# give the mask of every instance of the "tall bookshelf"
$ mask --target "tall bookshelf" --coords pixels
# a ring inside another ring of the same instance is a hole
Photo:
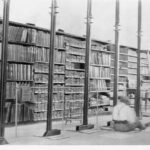
[[[110,93],[111,75],[111,51],[109,51],[108,43],[100,42],[101,41],[92,40],[91,50],[90,67],[90,95],[89,108],[90,114],[94,114],[98,107],[99,108],[103,108],[106,106],[110,106]]]
[[[85,39],[80,37],[80,38],[73,36],[67,36],[66,34],[65,38],[66,48],[66,59],[65,84],[65,117],[66,121],[68,121],[74,119],[82,119],[83,108],[84,94],[84,83],[85,65]]]

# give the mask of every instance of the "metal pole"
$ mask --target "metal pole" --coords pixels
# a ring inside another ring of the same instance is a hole
[[[8,34],[9,18],[9,10],[10,0],[4,0],[3,18],[3,31],[2,35],[3,33],[2,40],[2,49],[1,66],[1,71],[0,88],[0,145],[5,144],[7,144],[7,142],[4,138],[5,122],[4,123],[5,118],[4,115],[5,117],[4,109],[6,94],[6,80],[7,74],[6,70],[7,62],[8,43]]]
[[[118,85],[119,69],[119,20],[120,22],[119,18],[120,12],[119,13],[120,9],[119,7],[120,3],[119,5],[119,0],[116,0],[116,10],[115,25],[115,56],[114,71],[114,84],[113,99],[113,105],[115,106],[117,104],[118,94]]]
[[[142,12],[142,5],[141,0],[138,0],[138,30],[137,43],[138,41],[137,46],[138,46],[137,53],[137,88],[136,92],[135,107],[136,115],[139,117],[141,117],[141,102],[140,97],[141,99],[141,92],[140,94],[141,90],[141,83],[140,68],[140,59],[141,43],[141,26],[142,14],[141,16]]]
[[[85,62],[85,72],[84,87],[84,98],[83,113],[83,126],[77,126],[76,130],[90,129],[94,127],[94,125],[88,125],[88,109],[89,93],[89,71],[90,59],[91,43],[91,27],[92,11],[92,2],[93,1],[89,0],[87,2],[87,18],[86,33],[86,47]]]
[[[44,136],[60,135],[58,134],[60,134],[60,130],[54,129],[52,131],[52,111],[53,95],[53,74],[54,58],[55,42],[55,33],[56,17],[56,0],[52,0],[51,7],[51,27],[50,40],[50,44],[49,61],[49,68],[48,85],[48,98],[47,117],[46,132],[45,131]]]

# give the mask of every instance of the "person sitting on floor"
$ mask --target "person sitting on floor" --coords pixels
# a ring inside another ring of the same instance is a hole
[[[119,131],[124,132],[132,131],[137,128],[141,130],[143,130],[148,126],[150,126],[150,123],[143,124],[136,116],[134,109],[130,107],[130,103],[127,97],[119,96],[121,97],[118,97],[119,102],[118,103],[114,108],[113,111],[112,115],[112,119],[113,121],[112,126],[115,131]]]

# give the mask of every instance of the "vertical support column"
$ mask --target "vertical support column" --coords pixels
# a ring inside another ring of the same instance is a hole
[[[56,0],[52,0],[51,9],[51,23],[50,44],[49,61],[49,67],[48,84],[48,97],[47,114],[47,118],[46,131],[43,136],[50,136],[57,135],[61,134],[61,131],[57,129],[53,129],[52,131],[52,111],[53,95],[53,71],[54,61],[54,57],[55,41],[55,34],[56,18]]]
[[[137,53],[137,87],[136,94],[135,105],[135,109],[137,117],[141,117],[141,82],[140,67],[140,59],[141,43],[141,30],[142,14],[142,4],[141,0],[138,0],[138,28],[137,43],[138,41],[137,46],[138,46]]]
[[[113,99],[113,105],[115,106],[117,104],[118,94],[118,86],[119,70],[119,23],[120,19],[119,21],[120,10],[119,5],[120,7],[119,0],[116,0],[116,11],[115,16],[116,14],[115,21],[115,58],[114,62],[115,60],[114,67],[114,84]]]
[[[78,130],[91,129],[95,126],[91,124],[88,125],[88,109],[89,93],[89,71],[90,59],[91,43],[91,27],[92,11],[92,4],[91,0],[88,0],[87,3],[87,17],[86,34],[86,46],[85,63],[85,71],[84,88],[84,98],[83,115],[83,125],[79,126],[76,127],[77,132]]]
[[[3,17],[3,25],[2,42],[2,48],[1,65],[1,70],[0,87],[0,145],[4,144],[8,144],[4,137],[5,123],[5,114],[4,109],[6,94],[6,85],[7,69],[6,71],[7,64],[7,60],[8,44],[8,34],[9,18],[9,10],[10,0],[4,0]]]

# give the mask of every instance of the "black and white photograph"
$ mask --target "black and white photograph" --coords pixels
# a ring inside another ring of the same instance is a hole
[[[73,146],[79,146],[78,149],[103,149],[103,146],[110,146],[111,150],[115,146],[121,146],[118,150],[123,149],[122,146],[149,146],[150,144],[150,0],[0,0],[0,149],[9,148],[16,146],[23,146],[25,150],[25,146],[35,146],[39,149],[44,148],[39,146],[45,146],[49,149],[55,149],[55,148],[68,150],[62,146],[69,146],[68,149],[72,150]]]

